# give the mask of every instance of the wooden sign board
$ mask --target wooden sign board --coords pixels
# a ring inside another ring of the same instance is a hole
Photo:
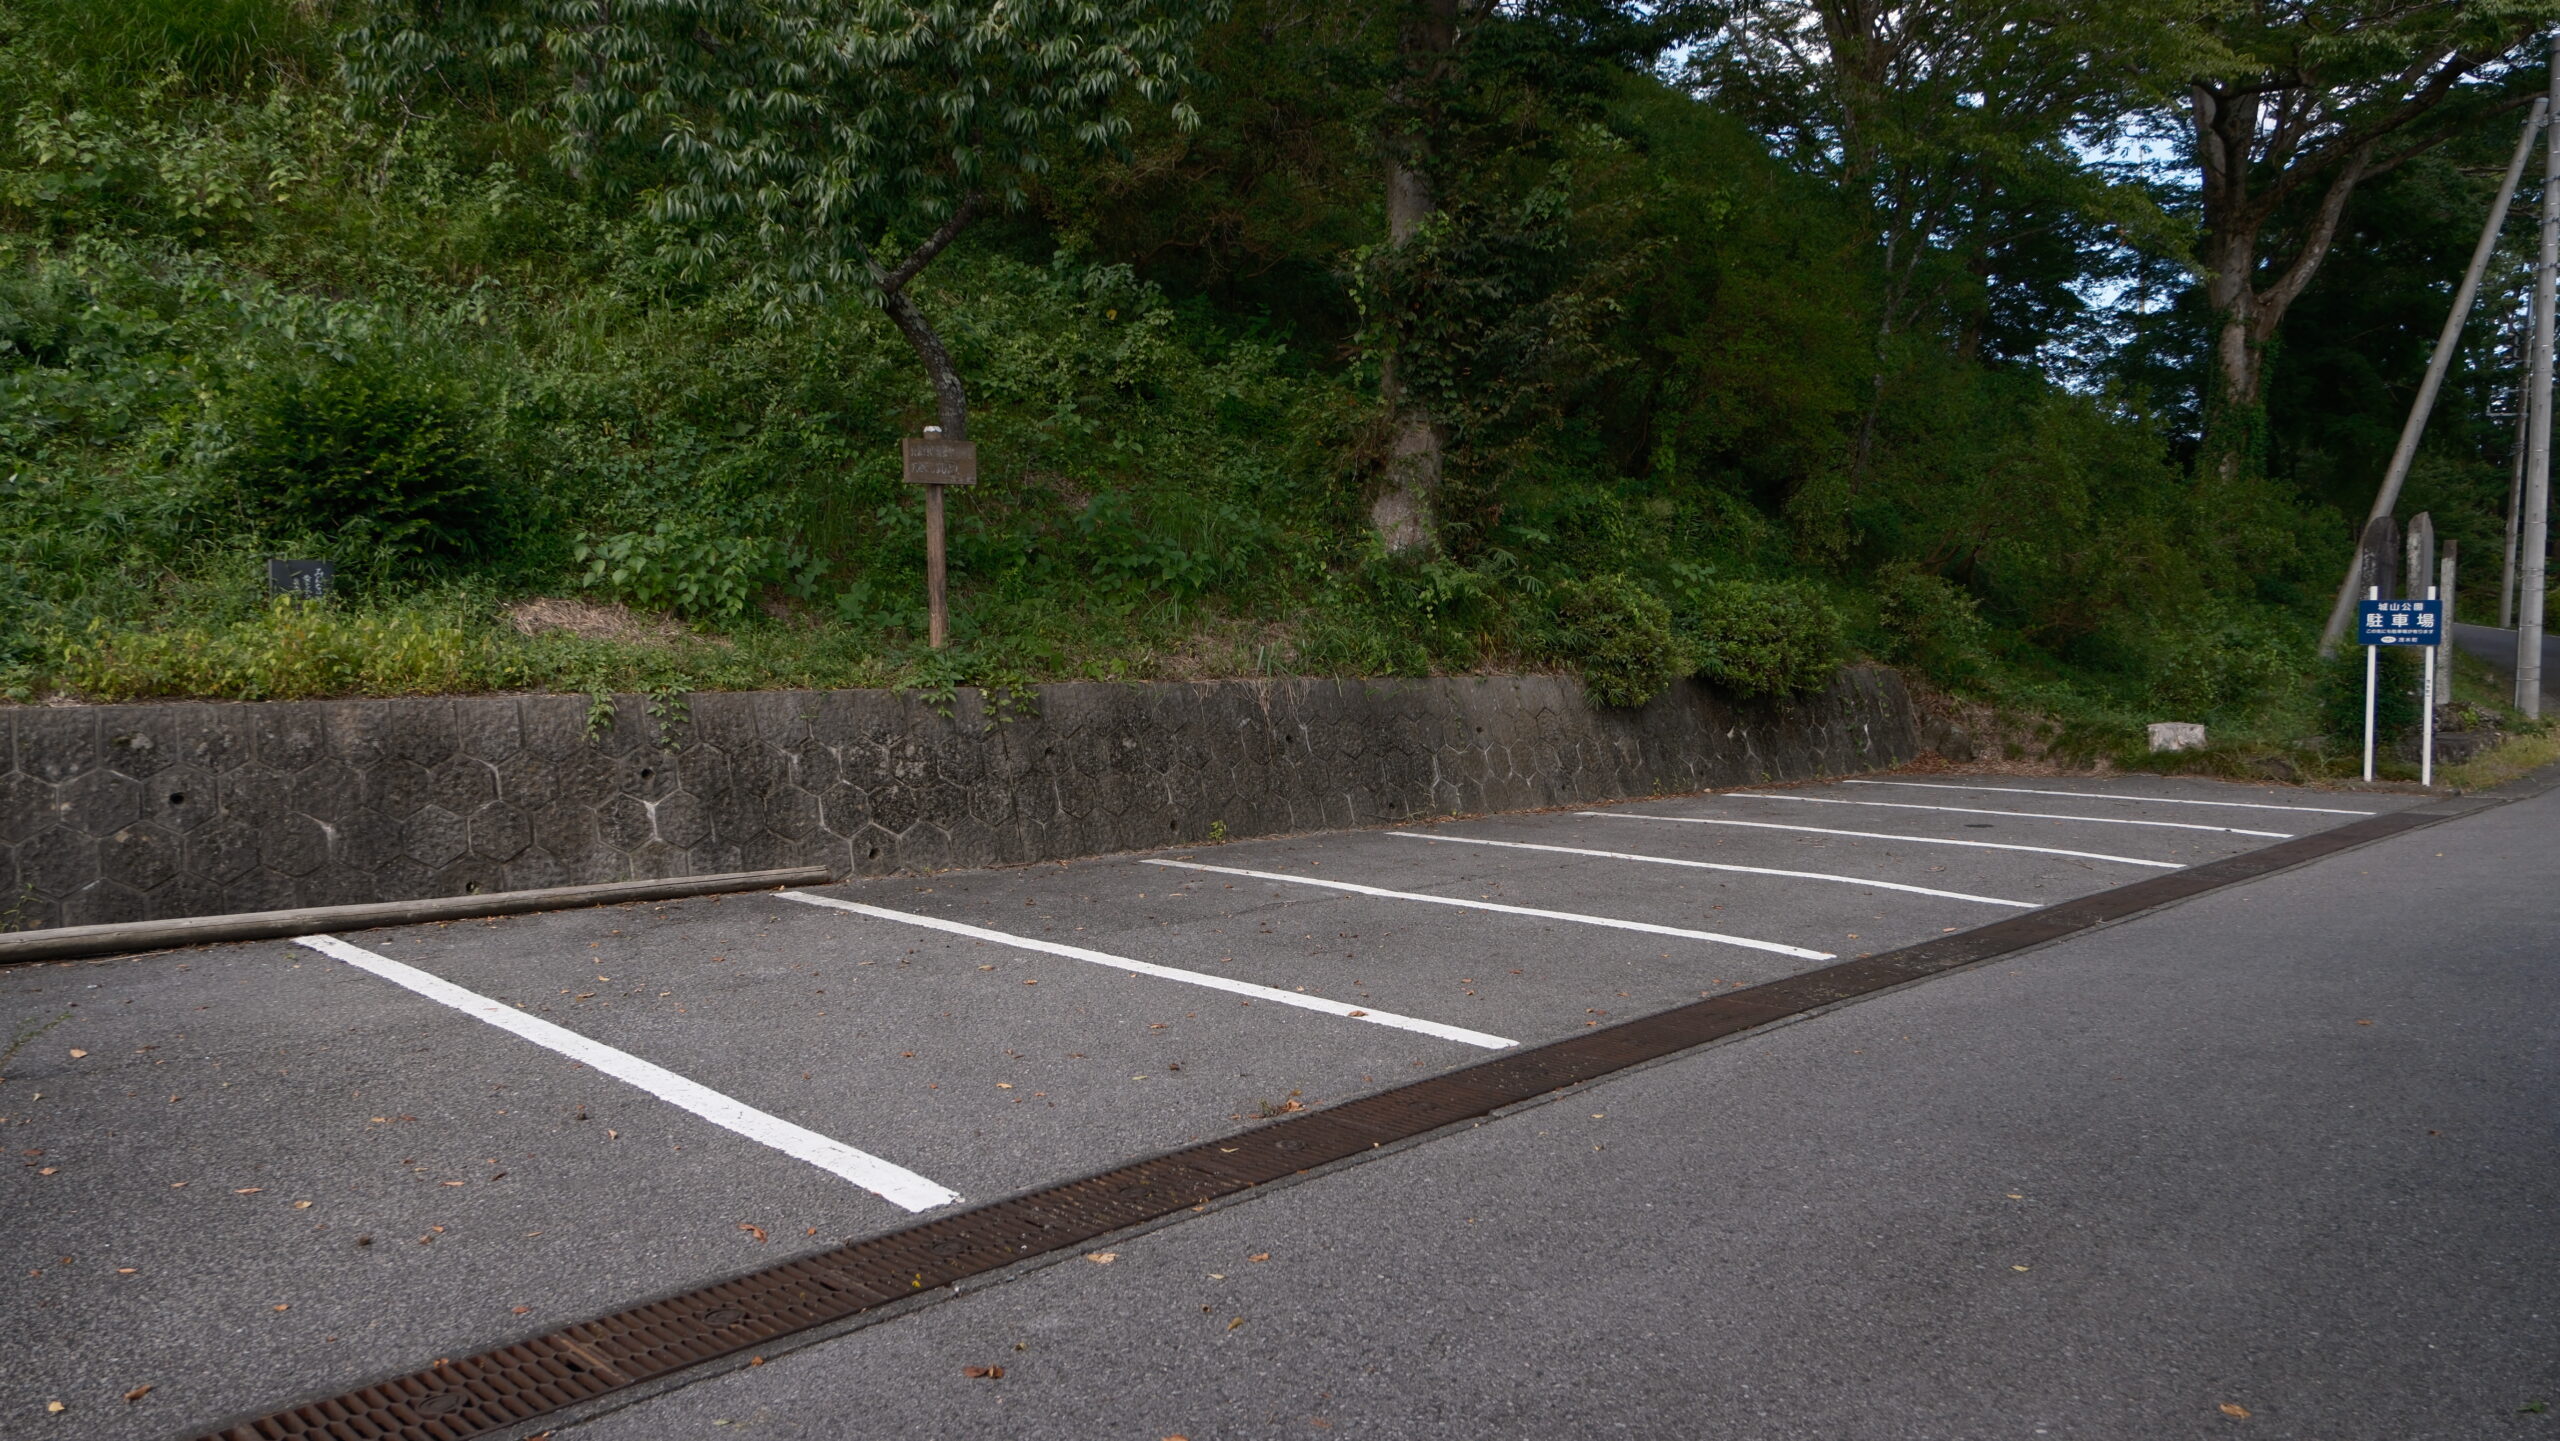
[[[905,482],[913,484],[936,485],[973,485],[978,477],[975,442],[949,440],[936,437],[907,437],[902,440]]]

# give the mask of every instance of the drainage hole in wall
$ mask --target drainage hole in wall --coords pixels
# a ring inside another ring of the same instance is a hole
[[[168,797],[168,804],[175,805],[183,804],[185,800],[185,795],[181,792],[173,792]]]
[[[880,856],[880,851],[878,847],[874,846],[869,848],[867,858],[876,860]]]

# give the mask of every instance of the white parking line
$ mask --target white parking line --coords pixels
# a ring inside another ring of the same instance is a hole
[[[1837,954],[1725,934],[1584,914],[1549,910],[1438,895],[1392,890],[1321,878],[1176,861],[1150,859],[1147,864],[1232,875],[1374,896],[1557,920],[1616,929],[1702,940],[1816,961],[1835,960]]]
[[[296,943],[374,974],[419,995],[472,1016],[638,1088],[718,1126],[830,1172],[912,1213],[960,1201],[961,1196],[911,1171],[737,1101],[651,1063],[407,965],[325,934],[296,938]]]
[[[1624,812],[1579,812],[1580,816],[1777,830],[1904,842],[2045,854],[2165,869],[2184,869],[2184,864],[2098,853],[2015,844],[1932,837],[1920,837],[1752,821],[1690,817],[1676,817]]]
[[[1015,935],[930,916],[904,912],[798,891],[781,891],[780,898],[951,933],[1003,945],[1055,955],[1133,973],[1159,977],[1277,1003],[1493,1049],[1515,1046],[1514,1040],[1485,1033],[1209,974],[1152,964],[1079,947]]]
[[[2110,817],[2080,816],[2055,813],[2035,813],[1993,809],[1879,801],[1865,801],[1775,793],[1728,793],[1733,798],[1797,801],[1803,803],[1834,804],[2041,819],[2215,832],[2289,840],[2293,834],[2189,823]]]
[[[2350,809],[2129,795],[1999,786],[1968,786],[1946,783],[1849,779],[1840,783],[1855,785],[1897,786],[1915,788],[1947,789],[1974,792],[2011,793],[2150,804],[2169,804],[2231,808],[2245,808],[2370,817],[2378,812]]]
[[[2011,900],[1859,877],[1683,859],[1562,846],[1414,832],[1389,832],[1385,833],[1426,840],[1561,853],[1747,874],[1842,883],[1964,901],[2028,909],[2039,908],[2040,903]],[[1645,819],[1673,819],[1653,817],[1633,817]]]

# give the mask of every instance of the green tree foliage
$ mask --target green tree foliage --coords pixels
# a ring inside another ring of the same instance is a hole
[[[2509,126],[2464,132],[2357,187],[2268,389],[2267,484],[2196,476],[2216,321],[2190,273],[2202,202],[2177,174],[2104,158],[2191,103],[2183,76],[2231,76],[2233,7],[2026,0],[1674,4],[1240,0],[1224,11],[1130,4],[319,3],[104,1],[0,1],[0,692],[235,696],[479,685],[952,684],[971,678],[1571,669],[1613,703],[1637,704],[1683,673],[1774,704],[1821,689],[1844,656],[1892,660],[1966,692],[2138,737],[2141,719],[2211,717],[2219,734],[2310,734],[2303,632],[2404,400]],[[983,443],[982,481],[953,521],[954,649],[920,658],[922,536],[893,442],[936,415]],[[2486,574],[2505,458],[2502,426],[2443,414],[2411,487]],[[1431,545],[1393,553],[1372,509],[1417,418],[1436,446]],[[256,561],[285,545],[342,561],[351,593],[327,611],[268,613]],[[2448,412],[2506,403],[2494,367],[2457,371]],[[2303,184],[2266,233],[2298,236],[2319,196]],[[1395,166],[1430,200],[1390,226]],[[589,632],[519,635],[566,608]]]
[[[736,274],[770,320],[782,321],[849,293],[883,305],[923,362],[949,434],[966,435],[966,392],[945,347],[906,288],[990,202],[1013,205],[1062,145],[1104,149],[1126,135],[1123,95],[1163,104],[1178,125],[1193,117],[1179,93],[1195,31],[1217,7],[1143,0],[1022,0],[999,6],[893,0],[663,0],[613,9],[578,0],[480,0],[480,4],[396,6],[349,38],[358,87],[392,101],[457,66],[532,73],[524,113],[553,132],[560,161],[575,175],[626,165],[643,188],[646,214],[665,228],[663,246],[690,277]]]

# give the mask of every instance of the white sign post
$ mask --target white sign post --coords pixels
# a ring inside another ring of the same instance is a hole
[[[2363,780],[2373,781],[2379,652],[2385,646],[2437,647],[2443,643],[2445,630],[2438,587],[2430,586],[2425,600],[2382,601],[2378,587],[2369,587],[2367,599],[2359,605],[2358,640],[2367,650],[2363,753]],[[2424,669],[2421,762],[2421,784],[2432,785],[2436,667],[2431,655]]]

